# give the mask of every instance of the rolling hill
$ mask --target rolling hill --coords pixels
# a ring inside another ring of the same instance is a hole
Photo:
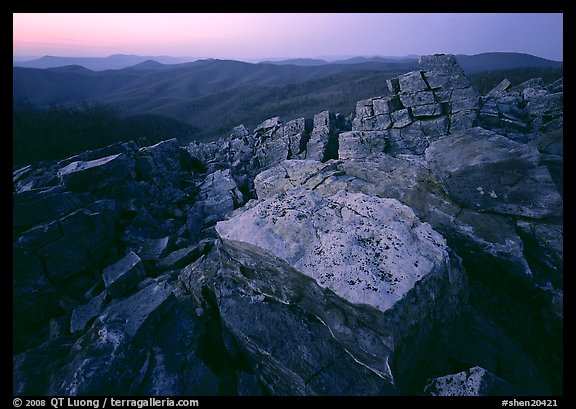
[[[348,115],[353,111],[356,101],[387,93],[386,79],[417,69],[417,60],[409,56],[405,58],[360,57],[321,65],[319,60],[298,59],[281,62],[253,64],[239,61],[210,59],[178,64],[165,64],[152,60],[144,60],[135,65],[117,70],[94,71],[78,65],[44,69],[13,67],[13,100],[15,104],[25,103],[36,108],[56,106],[73,107],[88,103],[99,103],[115,109],[120,116],[147,115],[170,118],[173,124],[181,124],[178,129],[194,130],[192,138],[199,140],[211,140],[227,134],[232,127],[242,123],[251,129],[269,117],[278,116],[285,120],[303,116],[308,117],[327,109]],[[508,53],[488,53],[471,56],[455,56],[466,72],[473,75],[495,69],[561,69],[563,64],[524,54]],[[491,86],[492,81],[482,83],[485,88]]]
[[[416,68],[416,63],[387,63],[371,62],[344,65],[334,64],[310,67],[290,65],[252,64],[236,61],[202,60],[196,62],[172,65],[164,65],[150,60],[121,70],[92,71],[73,66],[41,70],[17,67],[13,67],[13,99],[15,103],[25,101],[40,108],[57,105],[72,106],[87,102],[97,102],[111,106],[128,115],[139,114],[157,114],[170,117],[200,130],[196,136],[199,139],[215,138],[224,128],[228,132],[233,126],[243,123],[248,126],[254,126],[271,116],[279,115],[288,120],[298,116],[313,115],[325,109],[332,109],[348,114],[352,111],[357,100],[386,92],[385,79]]]
[[[466,74],[476,72],[532,67],[539,68],[561,68],[564,63],[546,59],[528,54],[521,53],[501,52],[494,52],[490,53],[484,53],[470,56],[466,55],[456,55],[455,58]]]
[[[154,56],[145,56],[118,54],[115,54],[107,57],[72,57],[44,56],[40,58],[22,61],[17,61],[13,62],[13,66],[43,69],[60,67],[70,65],[80,65],[91,70],[97,71],[111,69],[120,69],[135,65],[148,60],[154,60],[164,64],[176,64],[198,60],[198,58],[186,57]]]

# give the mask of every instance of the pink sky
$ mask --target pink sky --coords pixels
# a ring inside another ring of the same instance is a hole
[[[161,14],[39,13],[14,13],[13,18],[13,56],[106,56],[117,53],[153,56],[160,55],[240,59],[337,56],[426,54],[444,52],[459,54],[474,54],[493,51],[523,52],[555,60],[563,60],[563,14],[479,14],[429,14],[425,13],[391,14],[360,13],[350,14],[203,14]]]

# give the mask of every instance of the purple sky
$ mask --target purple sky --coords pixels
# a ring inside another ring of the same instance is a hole
[[[344,56],[397,56],[434,53],[475,54],[494,51],[523,52],[554,60],[563,60],[563,15],[559,13],[511,13],[495,14],[477,13],[461,14],[400,13],[308,14],[202,14],[133,14],[67,13],[63,14],[43,13],[14,13],[13,18],[13,55],[30,57],[47,55],[66,56],[107,56],[113,54],[163,55],[246,60],[277,58]]]

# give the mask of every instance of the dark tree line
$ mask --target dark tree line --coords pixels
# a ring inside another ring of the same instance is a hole
[[[250,130],[269,117],[280,116],[285,122],[299,117],[312,118],[315,114],[328,109],[346,116],[352,113],[358,100],[387,94],[386,79],[402,74],[398,72],[375,72],[367,71],[362,73],[347,73],[290,85],[263,87],[241,87],[173,105],[167,108],[151,113],[124,115],[118,108],[96,103],[83,103],[76,106],[55,106],[45,109],[36,108],[30,103],[22,102],[13,104],[13,167],[17,168],[41,160],[58,160],[88,150],[103,147],[119,141],[133,140],[140,146],[151,145],[161,140],[176,137],[183,145],[193,140],[208,141],[227,136],[233,127],[244,123]],[[489,71],[469,74],[470,81],[483,96],[506,77],[514,86],[532,78],[541,77],[545,83],[551,83],[564,75],[562,68],[521,68],[517,69]]]
[[[175,137],[192,138],[193,128],[168,118],[154,115],[121,116],[118,111],[109,106],[92,103],[84,103],[76,107],[53,106],[46,109],[37,109],[28,102],[13,104],[13,169],[41,160],[58,160],[88,150],[100,148],[117,142],[133,140],[140,146],[150,145],[164,139]]]

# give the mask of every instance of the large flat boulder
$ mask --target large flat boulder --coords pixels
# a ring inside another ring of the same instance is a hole
[[[278,259],[290,265],[292,269],[313,279],[314,285],[331,292],[356,309],[370,308],[373,325],[369,327],[383,335],[346,343],[345,347],[350,352],[351,344],[381,341],[387,348],[380,347],[368,357],[358,353],[355,358],[388,379],[394,379],[401,390],[414,379],[411,371],[431,358],[434,346],[421,344],[433,331],[446,331],[467,298],[462,293],[465,281],[457,260],[451,258],[444,239],[427,224],[421,222],[410,209],[394,199],[382,199],[360,193],[351,193],[341,190],[324,196],[310,189],[295,188],[261,200],[244,211],[239,211],[228,220],[217,223],[216,229],[226,248],[249,248],[253,251],[266,253],[255,262],[262,263],[264,259]],[[349,334],[346,329],[335,323],[329,328]],[[306,303],[306,308],[316,310],[313,304],[318,302],[318,296],[313,303]],[[257,344],[265,335],[253,335]],[[258,279],[256,283],[267,283],[266,279]],[[369,351],[364,345],[360,350]],[[242,307],[233,310],[246,311]]]
[[[134,168],[134,159],[124,153],[120,153],[88,161],[75,161],[63,167],[58,173],[61,182],[70,190],[85,191],[91,191],[115,185],[124,179],[130,176]]]
[[[238,216],[217,224],[217,232],[222,239],[246,242],[266,249],[315,279],[321,285],[331,289],[351,302],[371,305],[383,311],[387,310],[400,300],[424,277],[446,269],[449,263],[444,239],[428,225],[420,222],[411,209],[394,199],[382,199],[358,193],[353,194],[342,191],[327,199],[308,190],[298,189],[268,199]]]
[[[541,218],[560,214],[562,210],[562,199],[558,192],[547,168],[539,165],[540,155],[537,149],[531,145],[518,143],[494,132],[480,128],[472,128],[452,134],[433,142],[426,151],[426,159],[448,193],[467,207],[480,211],[487,211],[503,214],[536,218]]]

